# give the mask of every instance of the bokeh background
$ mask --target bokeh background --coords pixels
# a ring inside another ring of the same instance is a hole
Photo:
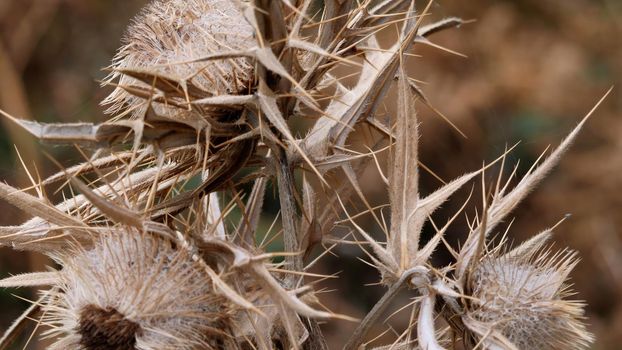
[[[622,85],[622,2],[617,0],[445,0],[433,5],[431,18],[458,16],[476,21],[432,37],[434,41],[467,56],[463,58],[435,49],[416,47],[415,52],[421,56],[410,61],[410,71],[414,77],[425,82],[422,86],[431,103],[461,128],[469,138],[462,138],[424,106],[420,108],[422,161],[444,179],[450,179],[495,158],[509,145],[522,141],[508,159],[510,166],[520,160],[519,173],[524,173],[548,144],[556,145],[591,108],[611,85],[619,86],[593,117],[559,166],[515,212],[509,237],[517,242],[552,225],[567,214],[573,215],[556,230],[556,246],[577,249],[582,260],[572,276],[578,299],[586,300],[589,328],[598,337],[593,349],[620,349],[622,339]],[[101,121],[105,116],[99,102],[111,90],[98,87],[125,28],[146,0],[0,0],[0,108],[18,117],[43,121]],[[382,294],[382,288],[364,285],[377,282],[378,275],[357,259],[362,254],[355,248],[344,247],[336,250],[340,258],[328,257],[317,268],[318,272],[339,273],[340,279],[324,283],[322,287],[336,290],[321,295],[322,300],[335,311],[361,317]],[[57,170],[42,151],[68,165],[80,157],[71,148],[42,145],[3,119],[0,129],[0,180],[25,187],[29,183],[17,156],[15,145],[29,168],[45,176]],[[40,257],[0,248],[0,276],[44,268],[51,263]],[[4,330],[34,296],[29,290],[0,290],[0,330]],[[324,326],[332,348],[339,348],[353,328],[352,324],[336,321]],[[375,172],[371,169],[361,180],[373,202],[386,203],[386,193]],[[0,225],[18,224],[28,216],[4,203],[0,203]],[[439,184],[431,175],[422,177],[424,193],[432,190]],[[464,234],[458,226],[448,233],[448,241],[455,245]],[[408,317],[407,311],[391,318],[397,329]],[[447,218],[460,202],[446,206],[438,215]],[[443,252],[438,252],[437,263],[445,263]],[[379,323],[376,333],[380,333],[388,327]],[[398,303],[409,300],[406,294]]]

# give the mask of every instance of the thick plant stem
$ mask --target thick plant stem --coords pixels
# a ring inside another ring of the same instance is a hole
[[[295,187],[293,169],[290,165],[286,152],[279,149],[277,154],[278,164],[276,165],[280,205],[281,207],[281,214],[283,229],[283,238],[285,251],[291,253],[298,253],[301,248],[296,222],[298,216],[296,208]],[[290,270],[297,271],[302,271],[303,267],[302,254],[295,254],[286,257],[285,260]],[[292,288],[296,287],[298,277],[291,278],[288,276],[285,283],[287,288]]]
[[[398,293],[404,288],[406,279],[410,276],[411,273],[405,272],[400,279],[390,286],[381,299],[377,302],[369,313],[365,317],[353,333],[343,349],[346,350],[356,350],[363,343],[368,332],[371,327],[375,323]]]
[[[303,344],[302,350],[329,350],[328,346],[322,332],[316,320],[307,318],[307,319],[303,321],[305,325],[309,332],[309,340]]]
[[[296,204],[294,174],[288,158],[286,152],[279,149],[275,155],[278,155],[277,174],[280,204],[283,229],[285,251],[290,252],[300,252],[301,246],[300,237],[296,223],[297,213]],[[328,348],[323,335],[319,326],[315,320],[307,318],[305,326],[309,332],[309,340],[303,345],[303,349],[316,350],[327,350]],[[286,262],[292,271],[302,271],[304,266],[302,254],[296,254],[285,257]],[[300,278],[295,275],[292,274],[285,276],[283,282],[286,288],[296,288]]]

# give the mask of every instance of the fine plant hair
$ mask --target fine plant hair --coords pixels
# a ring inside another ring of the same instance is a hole
[[[414,0],[315,1],[311,0],[153,0],[132,21],[103,83],[115,89],[103,102],[110,119],[100,123],[38,123],[1,113],[42,141],[75,144],[85,159],[41,181],[31,175],[32,187],[21,190],[0,182],[0,197],[34,217],[20,225],[0,227],[0,245],[46,254],[57,263],[57,268],[1,278],[0,287],[39,287],[39,297],[1,337],[0,350],[9,347],[32,318],[38,320],[51,349],[328,349],[320,324],[342,319],[358,324],[354,332],[344,337],[345,349],[586,349],[594,339],[586,329],[583,303],[573,298],[568,276],[579,260],[572,250],[553,251],[548,243],[557,224],[512,248],[502,226],[514,208],[547,175],[571,145],[595,107],[548,156],[544,154],[522,178],[503,172],[509,148],[490,163],[468,172],[423,197],[419,190],[420,171],[428,171],[418,160],[419,127],[417,104],[429,102],[405,66],[414,45],[424,45],[454,53],[430,40],[434,33],[459,27],[465,21],[452,17],[429,23],[430,3],[416,6]],[[321,284],[324,276],[311,273],[310,268],[339,245],[356,244],[377,272],[385,293],[361,320],[333,312],[322,305]],[[483,207],[461,227],[467,238],[456,248],[447,243],[448,227],[457,225],[469,200],[444,224],[432,218],[436,210],[469,183],[481,193]],[[399,293],[409,293],[413,302],[398,307],[410,311],[410,322],[404,329],[390,327],[397,335],[389,343],[376,342],[370,328],[380,323]],[[376,167],[389,195],[387,208],[372,208],[358,180],[369,166]],[[279,215],[271,218],[263,208],[270,187],[278,194]],[[442,246],[454,259],[446,266],[433,266],[430,256]],[[382,239],[359,218],[369,216],[383,232]],[[484,181],[493,164],[501,169],[493,185]],[[63,200],[54,204],[45,196],[52,189],[63,192]],[[421,238],[426,222],[436,231],[429,240]],[[397,107],[387,118],[381,106],[390,102]],[[298,125],[301,118],[313,122],[307,130]],[[283,244],[279,252],[269,247],[274,240]],[[439,113],[458,134],[463,132]],[[260,221],[274,222],[268,230]],[[336,226],[349,227],[345,235]],[[385,168],[381,157],[389,158]]]

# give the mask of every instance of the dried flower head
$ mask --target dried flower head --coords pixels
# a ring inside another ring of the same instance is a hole
[[[212,287],[212,282],[199,265],[183,250],[177,249],[169,243],[132,230],[121,232],[111,232],[102,234],[91,249],[76,248],[71,252],[64,252],[57,259],[63,265],[57,285],[57,291],[51,294],[43,307],[45,322],[53,326],[47,333],[58,339],[53,348],[58,349],[80,348],[89,349],[199,349],[212,347],[228,335],[230,313],[234,310],[224,297],[216,294]]]
[[[569,274],[577,262],[575,253],[567,250],[554,254],[543,246],[550,233],[545,232],[511,251],[500,255],[501,247],[483,258],[478,264],[469,283],[469,289],[473,298],[466,303],[466,315],[462,317],[466,327],[476,334],[475,339],[480,339],[489,346],[503,344],[506,340],[519,349],[583,349],[593,340],[583,324],[583,303],[565,299],[573,294],[566,283]]]
[[[257,45],[253,37],[253,29],[245,19],[236,1],[222,0],[158,0],[152,2],[135,18],[124,39],[124,45],[115,56],[112,66],[113,71],[106,81],[107,84],[115,82],[118,86],[102,103],[110,105],[108,112],[114,114],[124,110],[132,110],[132,115],[143,115],[146,109],[150,98],[154,98],[153,106],[157,114],[168,116],[190,113],[190,109],[177,108],[165,103],[157,103],[157,99],[152,96],[146,99],[137,96],[135,89],[150,89],[149,81],[136,79],[141,70],[147,71],[151,76],[158,75],[186,82],[190,88],[189,94],[200,93],[205,97],[239,93],[248,88],[254,73],[254,68],[247,58],[237,58],[200,61],[212,54],[247,50]],[[180,100],[188,99],[190,96],[179,96]]]

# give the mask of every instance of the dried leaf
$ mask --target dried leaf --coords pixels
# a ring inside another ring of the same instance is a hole
[[[610,93],[612,89],[611,87],[591,110],[571,132],[548,158],[539,166],[534,170],[530,170],[512,190],[506,194],[500,193],[495,196],[488,208],[486,215],[487,220],[484,233],[483,234],[484,238],[503,220],[552,169],[559,161],[561,157],[570,146],[587,120]],[[477,250],[479,239],[483,226],[478,225],[470,233],[460,253],[460,258],[458,259],[456,269],[459,279],[464,280],[466,271],[470,265],[476,263],[479,257],[474,256]]]
[[[0,197],[16,207],[33,216],[39,217],[55,225],[62,227],[67,227],[82,228],[87,226],[85,224],[67,214],[60,211],[56,208],[40,199],[0,182]]]
[[[59,280],[59,274],[56,272],[32,272],[30,273],[26,273],[20,274],[5,278],[0,280],[0,288],[9,288],[30,287],[41,286],[56,285]]]
[[[419,197],[418,186],[419,177],[417,148],[419,140],[417,120],[413,97],[407,84],[407,77],[403,67],[400,70],[400,78],[398,82],[398,106],[396,127],[396,139],[389,182],[389,188],[391,204],[391,218],[390,245],[396,260],[400,261],[401,269],[409,266],[411,259],[418,250],[420,230],[412,222],[417,219],[413,215],[417,209]]]
[[[191,97],[196,99],[203,98],[211,95],[210,93],[185,80],[179,80],[175,78],[166,76],[160,73],[138,68],[135,69],[125,68],[115,70],[120,73],[129,76],[157,89],[168,95],[185,99]]]

